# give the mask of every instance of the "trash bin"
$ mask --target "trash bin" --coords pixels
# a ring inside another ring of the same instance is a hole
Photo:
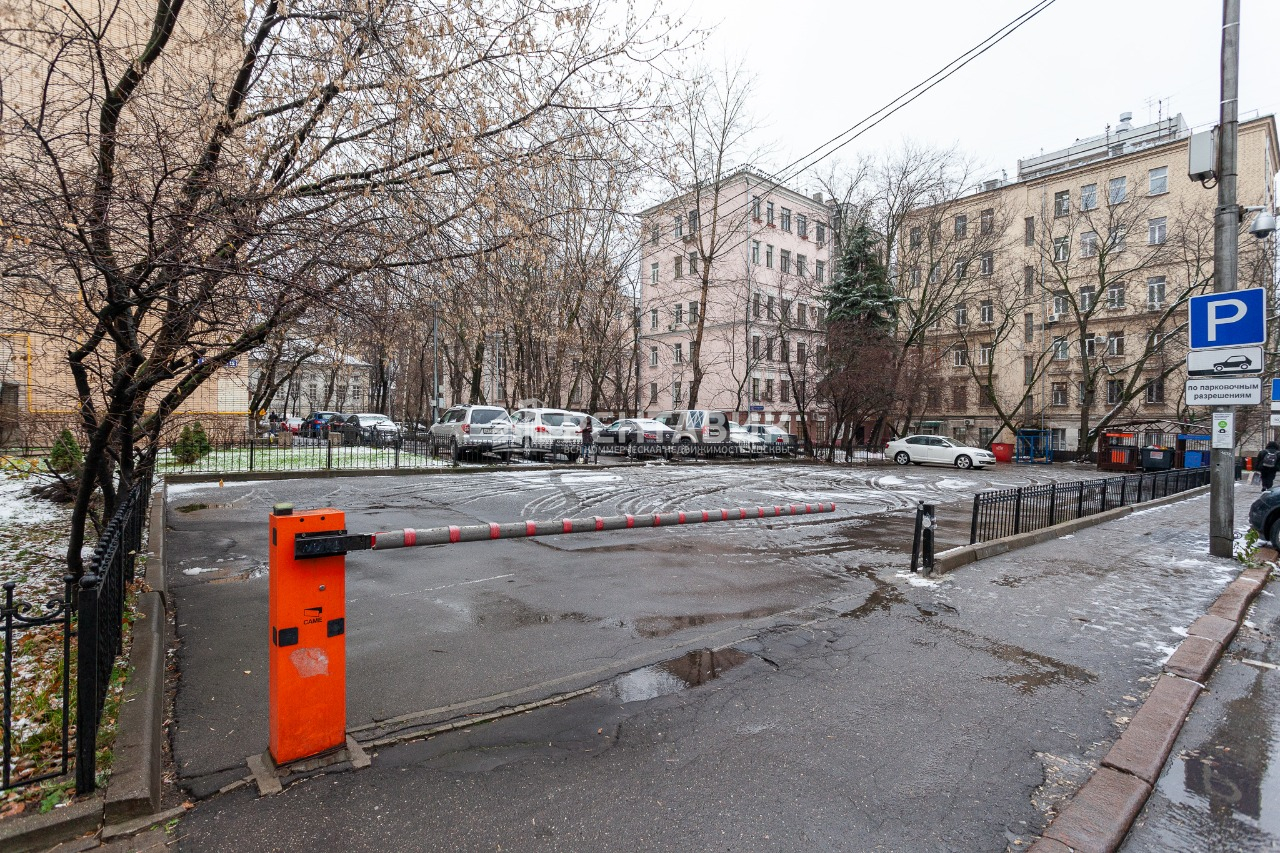
[[[989,446],[998,463],[1012,463],[1015,449],[1015,445],[1011,443],[993,443]]]
[[[339,446],[343,444],[343,435],[340,431],[332,430],[328,434],[329,444],[332,446]]]
[[[1174,450],[1156,446],[1148,446],[1141,449],[1141,467],[1147,471],[1169,470],[1173,467]]]

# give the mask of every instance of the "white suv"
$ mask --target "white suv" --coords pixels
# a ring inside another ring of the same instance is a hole
[[[465,454],[496,453],[505,460],[509,460],[511,452],[516,443],[512,423],[506,410],[500,407],[476,405],[472,406],[454,406],[443,413],[438,422],[431,426],[430,431],[433,441],[447,443],[450,454],[456,463]]]
[[[563,409],[541,408],[532,408],[517,410],[511,415],[516,443],[526,457],[562,453],[570,457],[580,452],[581,440],[580,420],[573,413]]]

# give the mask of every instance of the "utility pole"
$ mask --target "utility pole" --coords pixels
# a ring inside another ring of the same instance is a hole
[[[1224,0],[1221,51],[1221,91],[1217,173],[1218,203],[1215,213],[1214,292],[1237,290],[1239,208],[1237,204],[1237,156],[1239,40],[1240,0]],[[1233,553],[1234,526],[1235,447],[1211,449],[1210,538],[1210,554],[1220,557],[1231,557]],[[1234,407],[1222,407],[1222,410],[1234,411]]]

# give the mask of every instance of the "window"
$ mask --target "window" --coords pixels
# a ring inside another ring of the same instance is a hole
[[[1070,194],[1069,190],[1066,190],[1055,193],[1054,198],[1054,217],[1063,217],[1069,215],[1070,211]]]
[[[910,229],[910,233],[909,244],[911,249],[918,249],[922,244],[922,231],[921,227],[917,226]]]
[[[962,259],[955,262],[954,271],[955,269],[955,276],[957,280],[963,280],[967,273],[967,269],[968,263],[967,259]]]
[[[766,251],[765,255],[766,259],[766,268],[771,269],[773,268],[773,251],[774,247],[770,244],[766,244]]]
[[[1096,232],[1089,231],[1082,234],[1080,239],[1081,247],[1080,254],[1082,258],[1089,258],[1097,255],[1097,236]]]
[[[820,328],[825,325],[826,313],[825,307],[818,307],[816,311],[816,325]]]
[[[800,238],[804,239],[808,239],[808,219],[806,215],[798,214],[797,217],[797,233]]]
[[[978,364],[981,366],[988,366],[992,364],[995,346],[994,343],[980,343],[978,349]]]
[[[1034,314],[1030,313],[1024,313],[1024,342],[1031,343],[1034,339]]]
[[[993,427],[979,427],[979,446],[984,447],[988,446],[993,441],[995,430]]]
[[[785,363],[790,363],[791,359],[791,351],[789,339],[783,337],[779,339],[780,360]]]
[[[979,385],[979,405],[984,408],[993,408],[995,399],[992,387],[989,384]]]
[[[989,276],[993,275],[994,269],[994,259],[993,252],[988,251],[983,253],[980,257],[980,274],[984,276]]]
[[[1079,309],[1081,313],[1086,313],[1092,310],[1095,304],[1096,288],[1090,285],[1080,287],[1078,297]]]
[[[807,361],[807,345],[803,342],[796,342],[796,360],[799,365],[804,366]]]
[[[1147,278],[1147,306],[1148,310],[1154,310],[1162,307],[1165,301],[1165,291],[1166,281],[1164,276]]]
[[[821,260],[817,260],[815,263],[815,278],[818,283],[825,283],[825,262]],[[918,267],[915,271],[918,280]]]
[[[698,254],[695,250],[688,253],[688,270],[690,275],[696,275],[698,270],[697,269]]]
[[[921,272],[920,267],[916,266],[909,269],[909,283],[911,287],[919,287],[921,280]]]
[[[682,392],[682,383],[679,381],[673,381],[672,388],[672,395],[673,405],[678,405],[683,401]]]
[[[931,265],[927,283],[932,284],[938,284],[940,277],[940,262],[935,262]]]
[[[1089,394],[1085,381],[1077,381],[1077,399],[1079,404],[1084,404]]]
[[[759,221],[761,217],[761,199],[757,196],[753,196],[751,204],[752,214],[752,218],[757,221]]]
[[[691,326],[697,324],[699,311],[699,302],[695,301],[688,302],[688,321]]]
[[[1034,383],[1036,377],[1035,358],[1030,355],[1024,355],[1023,359],[1024,371],[1024,380],[1025,384],[1030,385]]]
[[[994,229],[994,208],[983,209],[980,213],[980,233],[985,236],[993,233]]]
[[[1097,356],[1097,347],[1096,345],[1098,338],[1094,337],[1088,337],[1083,340],[1083,350],[1085,356],[1091,358]]]
[[[1070,346],[1066,337],[1056,337],[1053,342],[1052,347],[1053,359],[1056,361],[1067,361],[1070,357]]]
[[[815,354],[815,364],[818,369],[825,369],[826,359],[826,347],[821,345],[816,347]]]
[[[1162,194],[1168,192],[1168,172],[1167,167],[1161,167],[1149,170],[1149,195],[1155,195]]]
[[[967,309],[965,303],[957,303],[954,309],[954,319],[956,327],[962,327],[967,325]]]
[[[765,342],[766,348],[766,361],[774,361],[774,340],[772,337],[768,337]]]
[[[790,325],[792,317],[792,301],[788,299],[782,299],[781,302],[782,322]]]
[[[650,233],[651,239],[650,241],[652,245],[657,245],[659,241],[660,234],[660,230],[657,226],[653,226]]]
[[[1149,404],[1161,404],[1165,402],[1164,378],[1157,378],[1148,382],[1145,388],[1145,401]]]
[[[791,270],[791,251],[784,249],[780,251],[780,272],[784,274],[790,274]]]
[[[680,343],[676,343],[673,349],[674,355],[673,359],[675,364],[680,364],[684,362],[683,353],[683,345]]]
[[[1114,226],[1109,229],[1108,240],[1108,247],[1114,251],[1120,251],[1124,249],[1126,240],[1127,230],[1124,226]]]
[[[926,388],[926,408],[935,411],[941,408],[941,389],[933,386]]]
[[[1106,389],[1106,401],[1108,405],[1116,405],[1121,402],[1123,395],[1123,384],[1122,380],[1108,379]]]
[[[808,276],[807,260],[806,256],[802,254],[796,255],[797,274],[799,277],[804,278]]]
[[[954,234],[957,239],[964,239],[967,235],[967,215],[961,214],[954,217]]]
[[[1089,211],[1097,208],[1097,183],[1093,183],[1082,186],[1080,192],[1080,211]]]
[[[1035,288],[1035,269],[1031,266],[1024,266],[1024,297],[1029,299],[1034,296]]]
[[[968,409],[967,394],[968,386],[962,384],[952,387],[952,409],[962,411]]]
[[[1114,282],[1108,285],[1107,293],[1108,309],[1122,309],[1125,305],[1125,284],[1122,282]]]
[[[1122,356],[1125,354],[1124,339],[1124,332],[1122,330],[1109,332],[1107,338],[1107,354],[1113,356]]]
[[[780,398],[781,402],[790,402],[791,396],[791,383],[785,379],[780,382]]]
[[[986,324],[992,324],[994,321],[994,307],[992,299],[985,299],[980,302],[980,322]]]
[[[760,241],[753,240],[751,250],[751,263],[754,265],[759,265],[760,261]]]
[[[952,349],[953,361],[954,367],[965,367],[968,363],[968,350],[963,344],[958,344]]]
[[[756,378],[751,379],[751,397],[753,401],[758,402],[761,400],[760,379]]]
[[[674,323],[678,325],[682,324],[684,319],[683,308],[683,303],[677,303],[674,307]]]
[[[674,222],[674,236],[680,239],[683,235],[683,218],[679,216],[676,216]]]
[[[658,382],[650,382],[650,395],[649,404],[658,404]]]
[[[1067,315],[1070,311],[1070,300],[1068,295],[1064,292],[1059,292],[1053,296],[1053,315],[1058,316]]]
[[[1068,405],[1068,392],[1067,383],[1063,382],[1051,383],[1051,405],[1057,407],[1064,407]]]
[[[1116,204],[1123,203],[1126,199],[1126,186],[1127,180],[1125,176],[1113,178],[1108,182],[1108,199],[1110,204]]]
[[[676,257],[674,261],[674,277],[678,279],[683,277],[683,257]]]
[[[1024,218],[1024,246],[1033,246],[1035,243],[1035,218],[1033,216]]]
[[[755,319],[760,319],[762,315],[762,307],[760,294],[753,294],[752,305],[752,314]]]
[[[1166,243],[1167,233],[1167,217],[1159,217],[1148,220],[1148,243],[1151,245],[1159,245]]]
[[[824,247],[826,242],[826,226],[819,222],[816,226],[816,245],[820,248]]]
[[[761,340],[759,336],[752,336],[752,358],[758,360],[761,358]]]
[[[808,327],[808,308],[803,304],[797,302],[796,309],[796,318],[797,324],[801,327]]]
[[[1053,239],[1053,247],[1054,249],[1053,258],[1055,262],[1063,262],[1069,260],[1070,244],[1070,237],[1059,237]]]
[[[658,330],[658,310],[653,308],[650,312],[650,328],[654,331]]]
[[[650,356],[649,363],[651,367],[658,367],[658,347],[652,346],[650,349]]]
[[[773,401],[774,387],[774,380],[771,378],[766,378],[764,385],[764,401],[771,402]]]
[[[941,239],[942,226],[940,221],[931,222],[929,237],[930,246],[936,245]]]
[[[766,203],[766,226],[774,226],[774,203],[771,201]]]
[[[785,207],[781,209],[781,229],[785,232],[791,232],[791,210]]]
[[[690,236],[692,236],[697,232],[699,225],[699,211],[695,209],[689,211],[687,215],[688,223],[688,228]]]
[[[650,278],[652,284],[657,284],[659,276],[659,264],[655,262],[651,264],[651,274]]]
[[[773,321],[777,319],[776,310],[776,298],[771,295],[767,297],[767,318],[769,321]]]

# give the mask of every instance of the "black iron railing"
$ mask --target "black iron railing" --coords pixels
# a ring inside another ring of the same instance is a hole
[[[1197,468],[1028,486],[1005,490],[981,492],[975,495],[972,512],[970,543],[974,544],[1043,528],[1124,506],[1132,505],[1206,485],[1209,481],[1209,468]]]

